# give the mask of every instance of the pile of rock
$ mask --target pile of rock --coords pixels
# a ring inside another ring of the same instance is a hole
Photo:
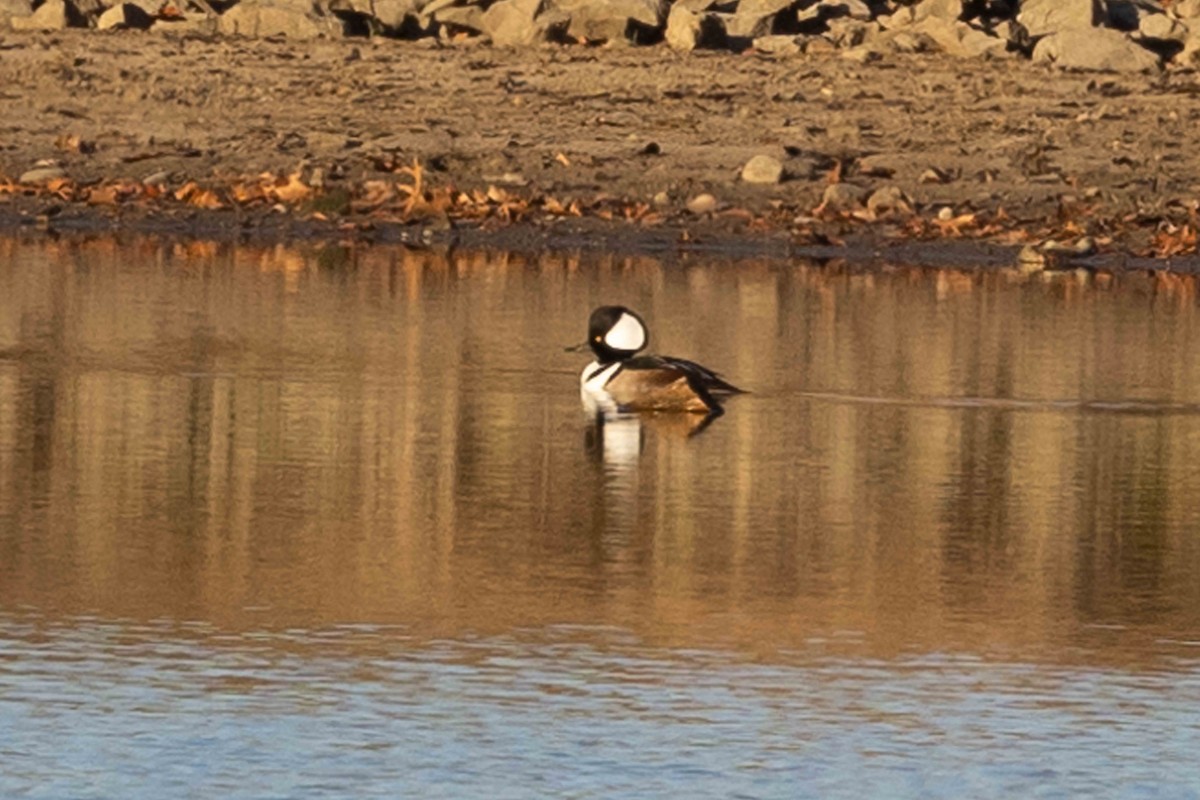
[[[481,37],[501,46],[522,46],[544,42],[665,44],[677,50],[753,48],[773,55],[840,50],[848,58],[870,61],[891,52],[942,51],[960,57],[1025,57],[1070,68],[1122,71],[1154,70],[1166,63],[1192,63],[1200,49],[1200,0],[89,0],[0,0],[0,24],[21,30],[59,29],[64,27],[198,29],[227,34],[305,38],[346,35]]]

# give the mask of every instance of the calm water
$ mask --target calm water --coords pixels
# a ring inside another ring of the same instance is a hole
[[[535,798],[1200,797],[1200,323],[1193,281],[1140,275],[1094,280],[893,269],[870,274],[797,263],[443,254],[384,248],[261,248],[110,240],[0,243],[0,798],[421,797]],[[589,309],[603,302],[626,302],[648,317],[654,349],[703,361],[752,391],[704,431],[678,417],[627,419],[597,429],[581,414],[576,385],[583,358],[561,351],[581,338]]]

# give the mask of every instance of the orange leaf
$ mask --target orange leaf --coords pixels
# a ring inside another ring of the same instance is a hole
[[[196,192],[189,197],[188,202],[192,205],[201,208],[211,210],[223,208],[224,204],[213,190],[204,189]]]
[[[300,178],[298,171],[288,176],[285,182],[277,183],[271,190],[271,194],[276,198],[285,202],[296,202],[310,197],[313,193],[313,189],[305,184]]]

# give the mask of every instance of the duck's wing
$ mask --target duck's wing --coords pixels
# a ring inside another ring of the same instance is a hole
[[[632,411],[651,410],[720,413],[721,406],[710,392],[701,374],[662,357],[645,356],[624,360],[621,364],[621,368],[605,385],[605,390],[620,408]]]
[[[666,356],[646,356],[647,359],[652,359],[680,370],[690,376],[692,380],[699,382],[707,391],[719,394],[728,394],[745,393],[742,389],[728,382],[715,372],[710,369],[690,360]]]

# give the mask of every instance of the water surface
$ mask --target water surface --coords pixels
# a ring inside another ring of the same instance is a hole
[[[1194,282],[1173,276],[1021,278],[1017,275],[686,257],[514,256],[360,247],[240,247],[143,239],[0,241],[0,797],[326,796],[813,797],[1200,797],[1200,367]],[[706,429],[674,416],[623,419],[598,428],[580,412],[576,377],[584,359],[561,350],[581,338],[592,306],[626,302],[648,318],[655,350],[700,360],[751,391]]]

